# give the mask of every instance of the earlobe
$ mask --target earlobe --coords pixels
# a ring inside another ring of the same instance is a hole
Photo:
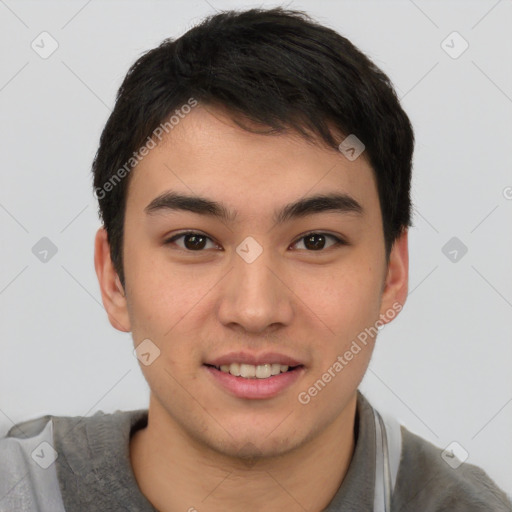
[[[123,332],[130,332],[131,330],[125,291],[116,272],[112,263],[107,233],[104,227],[100,227],[96,234],[95,241],[94,264],[101,292],[103,304],[107,313],[110,323],[114,328]]]
[[[386,324],[395,317],[397,311],[400,311],[405,303],[408,291],[408,231],[406,229],[395,241],[391,250],[389,260],[386,278],[383,289],[380,314],[382,321]]]

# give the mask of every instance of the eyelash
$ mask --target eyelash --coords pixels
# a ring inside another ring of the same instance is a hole
[[[294,245],[303,239],[311,235],[323,235],[328,237],[334,239],[335,243],[326,249],[321,249],[317,251],[304,249],[311,253],[320,252],[324,252],[329,249],[349,244],[345,240],[337,236],[319,231],[312,231],[300,236],[292,245]],[[174,242],[178,239],[188,235],[198,235],[206,237],[209,240],[215,243],[210,237],[201,232],[195,231],[187,231],[172,236],[172,237],[164,241],[164,245],[169,245]],[[205,249],[194,251],[186,249],[179,248],[185,252],[192,253],[197,252],[195,253],[205,252]]]

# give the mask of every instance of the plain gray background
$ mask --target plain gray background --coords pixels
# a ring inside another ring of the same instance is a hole
[[[396,416],[409,429],[443,448],[456,440],[469,454],[468,462],[479,465],[512,496],[512,273],[511,269],[512,227],[512,68],[512,4],[509,0],[449,1],[296,1],[282,3],[212,0],[182,1],[81,1],[53,2],[0,0],[0,139],[2,143],[0,214],[2,241],[0,285],[0,436],[15,422],[49,413],[60,415],[89,415],[99,410],[146,408],[149,392],[133,353],[131,336],[112,329],[103,308],[93,264],[93,240],[99,224],[89,171],[101,131],[113,105],[115,94],[131,62],[168,36],[177,37],[206,15],[222,9],[282,5],[303,10],[348,37],[391,77],[414,126],[417,141],[413,176],[414,226],[410,232],[410,294],[402,314],[381,332],[370,368],[360,388],[375,406]],[[44,60],[30,45],[44,30],[59,43],[56,51]],[[31,250],[44,236],[51,240],[58,252],[43,263]],[[443,248],[454,236],[456,245]],[[459,56],[466,40],[470,47]]]

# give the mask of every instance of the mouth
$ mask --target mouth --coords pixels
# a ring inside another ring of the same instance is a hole
[[[204,365],[224,373],[229,374],[235,377],[240,377],[244,379],[267,379],[286,373],[295,371],[304,366],[302,365],[286,365],[278,363],[267,363],[255,365],[235,362],[234,363],[218,365],[208,364]]]
[[[204,363],[203,367],[216,388],[240,399],[270,399],[281,395],[292,388],[301,378],[306,370],[305,365],[296,360],[282,354],[270,353],[257,355],[241,352],[234,352]]]

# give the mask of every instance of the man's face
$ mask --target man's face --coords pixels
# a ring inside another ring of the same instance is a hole
[[[389,310],[397,299],[395,289],[386,289],[388,271],[377,190],[372,170],[362,155],[352,162],[339,152],[308,143],[297,136],[253,134],[238,127],[224,111],[199,105],[176,125],[168,137],[139,163],[132,175],[127,198],[124,232],[125,311],[108,306],[110,316],[124,317],[136,346],[148,338],[161,352],[150,365],[140,365],[151,389],[153,413],[197,443],[227,455],[277,455],[302,445],[340,417],[355,393],[369,362],[374,341],[370,336],[350,360],[343,358],[342,370],[335,364],[351,347],[356,337]],[[228,212],[236,212],[236,220],[158,205],[147,208],[157,197],[168,192],[204,198],[222,205]],[[318,195],[344,195],[340,210],[322,209],[274,218],[286,205]],[[331,378],[312,393],[307,392],[330,369]],[[281,371],[280,364],[290,366],[289,371],[268,377],[268,373]],[[249,376],[256,371],[257,377],[236,376],[238,370]],[[169,240],[190,230],[197,236],[188,235]]]

